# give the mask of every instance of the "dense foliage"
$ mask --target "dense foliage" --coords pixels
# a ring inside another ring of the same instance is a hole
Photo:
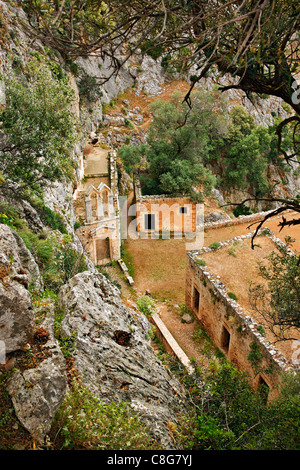
[[[145,294],[139,297],[136,302],[137,307],[142,313],[148,317],[152,317],[150,316],[155,313],[155,304],[152,298]]]
[[[208,369],[204,371],[197,371],[192,378],[184,375],[184,380],[189,390],[193,408],[190,413],[181,417],[180,425],[177,431],[177,437],[185,449],[198,450],[300,450],[299,424],[300,420],[300,412],[299,375],[287,374],[283,378],[283,383],[280,389],[278,398],[266,403],[266,394],[264,388],[253,391],[245,373],[240,372],[231,364],[225,360],[215,361],[211,360]]]
[[[139,417],[133,414],[126,403],[104,403],[99,398],[95,398],[86,388],[79,384],[74,380],[70,389],[64,401],[57,414],[53,427],[56,432],[54,445],[60,442],[61,449],[102,450],[151,450],[158,449],[158,446],[146,427],[140,423]]]
[[[38,60],[33,60],[27,64],[27,75],[3,76],[6,87],[6,107],[1,111],[0,118],[3,135],[0,147],[0,168],[5,177],[20,184],[24,188],[29,188],[34,191],[39,189],[45,182],[72,178],[74,169],[73,152],[78,132],[76,121],[73,111],[74,93],[66,75],[56,76],[48,65]]]
[[[215,184],[227,191],[234,189],[242,189],[259,196],[265,195],[270,190],[267,174],[268,162],[283,166],[282,160],[278,159],[274,150],[274,129],[256,125],[252,116],[247,113],[242,106],[236,106],[229,112],[219,92],[198,91],[193,94],[193,106],[191,110],[176,95],[168,102],[157,100],[152,106],[153,119],[148,132],[148,144],[139,146],[125,145],[120,148],[119,155],[129,173],[140,167],[143,155],[148,163],[148,175],[140,174],[144,194],[180,194],[194,197],[197,190],[199,196],[207,194]]]

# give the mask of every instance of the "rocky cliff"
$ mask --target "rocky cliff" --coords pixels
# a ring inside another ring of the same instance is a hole
[[[28,430],[38,444],[43,445],[51,427],[53,419],[68,390],[67,365],[59,343],[54,334],[55,310],[59,312],[61,320],[59,335],[62,342],[72,341],[72,364],[84,386],[105,402],[125,402],[138,414],[143,422],[150,427],[153,436],[163,448],[173,448],[173,442],[168,431],[169,423],[176,423],[177,413],[184,408],[185,395],[181,385],[168,371],[158,359],[151,345],[149,333],[151,327],[146,317],[137,311],[127,308],[120,299],[120,291],[101,274],[90,270],[77,274],[61,287],[56,305],[49,299],[34,307],[28,287],[33,282],[42,290],[42,281],[37,264],[22,240],[14,230],[3,223],[0,227],[1,255],[0,305],[0,338],[6,345],[6,361],[1,366],[1,373],[5,374],[10,370],[7,386],[17,417],[24,428]]]
[[[133,410],[138,413],[164,448],[172,447],[172,442],[167,428],[168,424],[176,422],[176,412],[182,410],[185,401],[183,389],[179,383],[163,366],[154,353],[150,341],[149,335],[151,327],[145,316],[125,306],[120,299],[119,292],[103,275],[84,272],[73,277],[59,292],[58,305],[65,315],[61,325],[61,332],[62,338],[70,339],[75,337],[75,364],[83,383],[97,396],[106,402],[113,401],[128,403]]]

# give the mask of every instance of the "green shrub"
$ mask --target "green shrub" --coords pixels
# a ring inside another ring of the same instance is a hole
[[[63,217],[59,214],[53,211],[48,207],[43,204],[38,207],[38,209],[41,217],[44,223],[50,227],[54,230],[58,230],[62,233],[66,234],[67,232]]]
[[[299,389],[300,379],[293,374],[284,379],[280,391],[279,398],[267,402],[261,392],[252,390],[247,374],[238,370],[234,365],[224,359],[216,361],[211,361],[209,367],[198,375],[189,377],[189,388],[193,401],[193,413],[180,417],[178,426],[175,431],[178,447],[191,450],[299,450],[299,410],[300,398]]]
[[[257,328],[258,332],[263,336],[265,336],[265,329],[260,325],[258,325]]]
[[[7,225],[12,228],[14,229],[15,228],[13,224],[13,219],[10,217],[9,217],[5,214],[0,213],[0,223],[3,224]]]
[[[39,240],[36,247],[36,253],[39,259],[40,263],[45,264],[53,257],[54,251],[54,245],[51,239],[47,238],[49,239],[43,240]]]
[[[159,45],[158,45],[152,40],[147,40],[142,43],[141,48],[142,53],[146,53],[151,56],[154,60],[156,60],[162,55],[163,51],[163,47]]]
[[[236,300],[237,300],[237,296],[233,293],[232,292],[228,292],[228,295],[231,299]]]
[[[239,217],[241,215],[250,215],[251,213],[251,211],[249,207],[243,204],[242,205],[238,205],[234,210],[233,213],[235,217]]]
[[[221,245],[219,242],[214,242],[210,244],[209,247],[209,248],[214,250],[219,248]]]
[[[134,127],[135,127],[133,123],[130,119],[126,118],[124,120],[125,126],[129,129],[134,129]]]
[[[137,307],[142,313],[148,317],[149,317],[155,313],[155,304],[152,298],[147,295],[142,295],[142,296],[138,298],[136,303]]]
[[[39,241],[39,236],[35,233],[28,229],[21,229],[23,230],[18,230],[17,232],[24,242],[29,251],[34,254],[35,252],[36,247]]]
[[[197,265],[202,266],[206,266],[206,261],[203,259],[196,259],[195,261]]]
[[[61,268],[63,272],[63,281],[66,282],[72,277],[76,274],[87,270],[87,265],[83,255],[79,253],[71,247],[67,246],[61,250]]]
[[[234,433],[220,427],[217,419],[213,418],[206,414],[204,413],[195,416],[186,416],[181,418],[180,425],[180,432],[181,442],[184,449],[197,450],[223,450],[227,448],[234,438]]]
[[[47,181],[69,180],[73,178],[75,162],[73,155],[73,149],[79,135],[77,122],[73,111],[73,105],[75,97],[74,91],[71,87],[67,76],[59,76],[59,66],[53,63],[45,63],[39,54],[31,61],[26,64],[26,75],[8,74],[1,77],[6,87],[6,107],[1,110],[0,119],[6,139],[5,149],[0,152],[0,160],[4,175],[13,181],[19,183],[22,189],[29,188],[33,192],[41,192],[41,188]]]
[[[128,406],[122,402],[105,404],[99,399],[94,397],[88,390],[74,381],[71,388],[57,414],[54,423],[54,430],[58,438],[63,441],[61,448],[69,450],[71,449],[92,450],[149,450],[158,448],[157,444],[150,436],[149,430],[141,424],[138,417],[132,413]]]
[[[69,235],[59,236],[53,233],[45,239],[42,238],[37,234],[28,229],[24,230],[17,230],[23,240],[26,246],[36,259],[43,279],[45,288],[57,293],[62,284],[66,283],[69,279],[78,273],[86,270],[87,266],[83,255],[74,250],[70,244],[71,238]]]
[[[102,94],[101,88],[97,79],[97,77],[93,76],[85,75],[80,79],[79,84],[79,91],[81,96],[86,98],[88,102],[93,102],[101,98],[103,93]]]
[[[25,229],[27,226],[27,222],[23,219],[20,218],[20,212],[18,208],[14,205],[6,201],[2,201],[1,203],[0,201],[0,223],[6,224],[7,225],[14,229]]]

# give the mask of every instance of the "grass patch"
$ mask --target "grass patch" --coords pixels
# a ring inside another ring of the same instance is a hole
[[[147,295],[142,295],[142,296],[138,298],[136,303],[137,307],[145,316],[149,317],[155,313],[155,303],[152,298]]]
[[[121,257],[128,269],[128,272],[130,276],[134,279],[134,275],[135,271],[134,262],[133,258],[128,249],[126,243],[126,241],[123,241],[121,247]]]

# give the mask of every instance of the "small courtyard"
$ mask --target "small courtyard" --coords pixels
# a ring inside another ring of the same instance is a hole
[[[134,305],[137,297],[147,292],[156,301],[157,311],[165,325],[183,350],[190,359],[195,359],[199,366],[207,364],[208,357],[213,354],[214,348],[203,330],[199,321],[192,316],[192,323],[183,322],[183,316],[185,301],[186,239],[143,239],[133,240],[129,238],[123,241],[123,253],[129,262],[135,282],[133,289],[129,286],[117,265],[104,267],[111,279],[120,284],[123,301],[130,307]],[[246,279],[258,280],[257,262],[261,260],[275,248],[266,240],[260,238],[255,249],[251,249],[250,243],[246,244],[242,242],[233,246],[233,250],[230,255],[227,250],[219,251],[217,256],[211,257],[207,254],[207,261],[219,276],[223,276],[230,291],[235,292],[244,307],[249,308],[248,293],[249,283],[240,284],[240,272],[247,272]],[[204,245],[209,246],[212,242],[225,241],[246,234],[255,229],[256,225],[249,228],[249,223],[224,227],[207,229],[204,234]],[[290,228],[279,232],[278,224],[281,217],[277,217],[268,221],[267,225],[277,237],[284,241],[288,235],[297,240],[293,243],[294,250],[300,250],[300,232],[299,227]],[[294,216],[290,214],[288,218]]]
[[[185,282],[186,250],[186,241],[184,238],[180,239],[143,239],[133,240],[128,238],[124,243],[126,252],[130,258],[133,265],[135,286],[138,291],[143,293],[148,289],[152,296],[159,301],[170,300],[174,303],[181,304],[185,302]],[[244,235],[255,229],[256,225],[250,228],[248,223],[241,223],[243,224],[219,228],[213,228],[205,230],[204,235],[204,246],[208,246],[212,243],[231,239],[237,236]],[[281,217],[275,217],[267,222],[266,225],[274,234],[284,242],[287,235],[296,241],[292,244],[293,250],[300,251],[300,230],[299,226],[286,228],[280,232],[278,226]],[[258,248],[250,251],[249,255],[255,258],[257,253]],[[292,213],[286,219],[293,218]]]
[[[100,268],[113,282],[121,288],[121,295],[123,300],[129,307],[135,304],[137,297],[146,293],[155,300],[158,312],[162,320],[189,358],[195,358],[199,364],[205,359],[202,348],[207,348],[207,339],[201,329],[200,323],[194,317],[191,323],[182,322],[182,314],[185,303],[185,286],[187,251],[185,238],[173,239],[134,239],[128,238],[122,241],[121,255],[135,281],[132,289],[116,261]],[[107,168],[107,152],[106,147],[98,143],[96,147],[91,145],[87,146],[85,152],[85,179],[78,189],[77,210],[78,219],[82,214],[82,194],[89,184],[96,184],[104,180],[109,185],[109,178]],[[119,96],[113,106],[106,105],[111,116],[123,115],[124,100],[130,102],[131,108],[138,107],[144,119],[138,128],[146,133],[152,117],[148,106],[158,98],[143,95],[137,96],[130,89]],[[208,246],[212,243],[231,239],[237,236],[244,235],[255,229],[256,224],[251,226],[247,223],[205,229],[204,236],[204,246]],[[239,268],[237,258],[233,255],[223,259],[219,253],[215,261],[217,270],[222,266],[233,284],[230,290],[236,291],[239,299],[246,299],[247,292],[241,292],[238,276],[235,282],[235,272],[243,268],[243,259]],[[296,240],[292,246],[295,250],[300,252],[300,231],[299,226],[289,227],[280,232],[277,224],[282,219],[278,216],[267,221],[266,226],[283,241],[287,235]],[[181,92],[183,97],[187,90],[187,85],[185,81],[179,81],[165,86],[159,98],[168,101],[175,90]],[[252,249],[244,250],[244,261],[251,261],[251,272],[248,277],[254,279],[256,275],[256,263],[260,256],[259,248]],[[205,215],[215,211],[220,212],[225,209],[220,207],[213,198],[205,201]],[[133,194],[128,194],[128,205],[132,202]],[[104,136],[108,132],[109,127],[102,130]],[[228,207],[226,212],[231,215],[232,208]],[[123,131],[127,134],[131,131],[125,127]],[[293,214],[288,214],[287,219],[292,218]]]

